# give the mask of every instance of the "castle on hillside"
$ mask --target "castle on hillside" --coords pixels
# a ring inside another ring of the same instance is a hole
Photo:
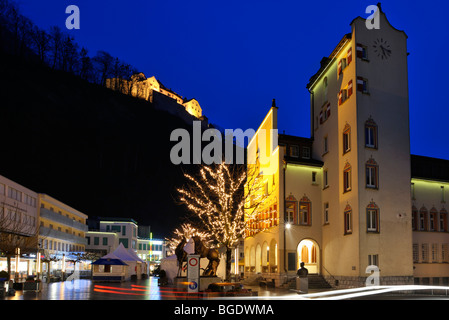
[[[131,76],[130,80],[127,80],[119,78],[111,78],[106,80],[106,87],[113,90],[152,102],[154,102],[155,98],[158,94],[161,94],[172,99],[176,103],[178,107],[183,109],[191,115],[199,120],[203,120],[207,119],[202,114],[202,109],[198,101],[194,98],[188,99],[182,96],[170,89],[166,87],[158,80],[153,76],[148,78],[142,73],[138,73]]]

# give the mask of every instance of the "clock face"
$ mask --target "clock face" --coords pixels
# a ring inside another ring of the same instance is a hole
[[[387,41],[386,40],[382,38],[379,38],[375,40],[373,46],[375,54],[383,60],[385,60],[389,58],[391,56],[392,52],[391,48]]]

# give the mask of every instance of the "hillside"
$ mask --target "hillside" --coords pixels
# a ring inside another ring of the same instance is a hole
[[[0,57],[0,74],[2,79],[0,90],[0,111],[3,145],[0,160],[0,174],[38,192],[48,194],[90,216],[112,216],[133,218],[141,225],[150,225],[155,237],[163,237],[181,222],[179,218],[185,216],[185,209],[174,202],[175,188],[183,183],[182,170],[195,170],[192,165],[183,167],[172,165],[169,156],[172,143],[169,139],[171,131],[177,128],[189,128],[186,122],[171,114],[156,109],[148,102],[129,97],[88,82],[68,73],[52,70],[42,65],[23,60],[3,53]]]

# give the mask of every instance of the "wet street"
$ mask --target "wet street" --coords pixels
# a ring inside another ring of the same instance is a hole
[[[204,299],[193,293],[188,293],[186,289],[169,286],[158,286],[158,278],[150,277],[149,279],[136,281],[119,282],[93,282],[90,280],[79,280],[60,282],[44,283],[41,292],[25,291],[17,290],[15,296],[10,296],[3,299],[6,300],[187,300]],[[295,292],[285,289],[265,288],[245,286],[245,288],[250,289],[257,292],[259,299],[266,299],[273,297],[290,296],[288,297],[298,296]],[[211,298],[215,298],[212,294]],[[243,299],[249,297],[242,297]]]

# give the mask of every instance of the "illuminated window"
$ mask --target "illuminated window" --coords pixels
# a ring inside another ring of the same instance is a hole
[[[323,139],[323,154],[325,154],[329,151],[328,148],[328,138],[326,135]]]
[[[302,147],[302,158],[306,159],[310,159],[310,147]]]
[[[413,244],[413,262],[416,263],[419,261],[419,248],[418,244]]]
[[[350,139],[351,127],[347,124],[346,124],[343,131],[343,154],[344,154],[350,151]]]
[[[346,89],[342,89],[339,93],[338,98],[339,105],[340,105],[345,102],[348,98],[348,94]]]
[[[426,262],[430,261],[429,260],[429,244],[425,243],[421,244],[421,261]]]
[[[449,262],[449,244],[447,243],[443,243],[442,246],[441,255],[442,253],[442,261],[445,262]]]
[[[372,148],[377,149],[378,147],[377,130],[377,126],[375,122],[370,118],[365,124],[365,146],[368,148]]]
[[[346,192],[351,191],[351,165],[348,163],[347,163],[343,171],[343,192]]]
[[[324,188],[327,188],[329,186],[328,181],[328,169],[325,169],[323,172],[323,184]]]
[[[299,205],[299,224],[301,225],[305,225],[310,226],[311,224],[311,203],[309,199],[305,196],[300,200]]]
[[[345,207],[344,214],[344,234],[351,234],[352,232],[352,209],[350,205],[348,205]]]
[[[373,255],[368,255],[368,265],[372,265],[379,266],[378,255],[379,254],[375,254]]]
[[[368,93],[368,80],[362,77],[357,77],[357,91],[364,93]]]
[[[377,205],[373,202],[371,202],[368,206],[366,211],[367,213],[366,219],[367,227],[367,232],[379,232],[379,209]]]
[[[329,222],[329,203],[327,202],[325,203],[324,204],[324,224],[328,224]]]
[[[431,246],[431,254],[432,262],[438,262],[438,245],[437,243],[433,243]]]
[[[442,232],[447,232],[448,230],[448,225],[447,220],[448,214],[446,210],[444,208],[440,210],[439,225],[439,231]]]
[[[412,208],[412,230],[417,230],[418,222],[417,224],[418,215],[418,211],[416,207],[414,205]]]
[[[364,59],[362,60],[367,60],[368,58],[367,47],[361,44],[357,43],[356,48],[357,54],[357,58]]]
[[[426,208],[424,207],[423,206],[420,210],[419,215],[419,230],[422,231],[427,231],[427,225],[428,213]]]
[[[438,217],[438,212],[436,208],[434,207],[432,208],[431,209],[429,215],[429,231],[436,231],[437,229],[438,224],[438,220],[437,215]]]
[[[295,157],[299,157],[299,146],[295,145],[292,145],[290,148],[290,156]]]
[[[377,189],[378,187],[378,166],[374,159],[371,158],[367,161],[366,166],[366,187],[368,188],[372,188]]]

